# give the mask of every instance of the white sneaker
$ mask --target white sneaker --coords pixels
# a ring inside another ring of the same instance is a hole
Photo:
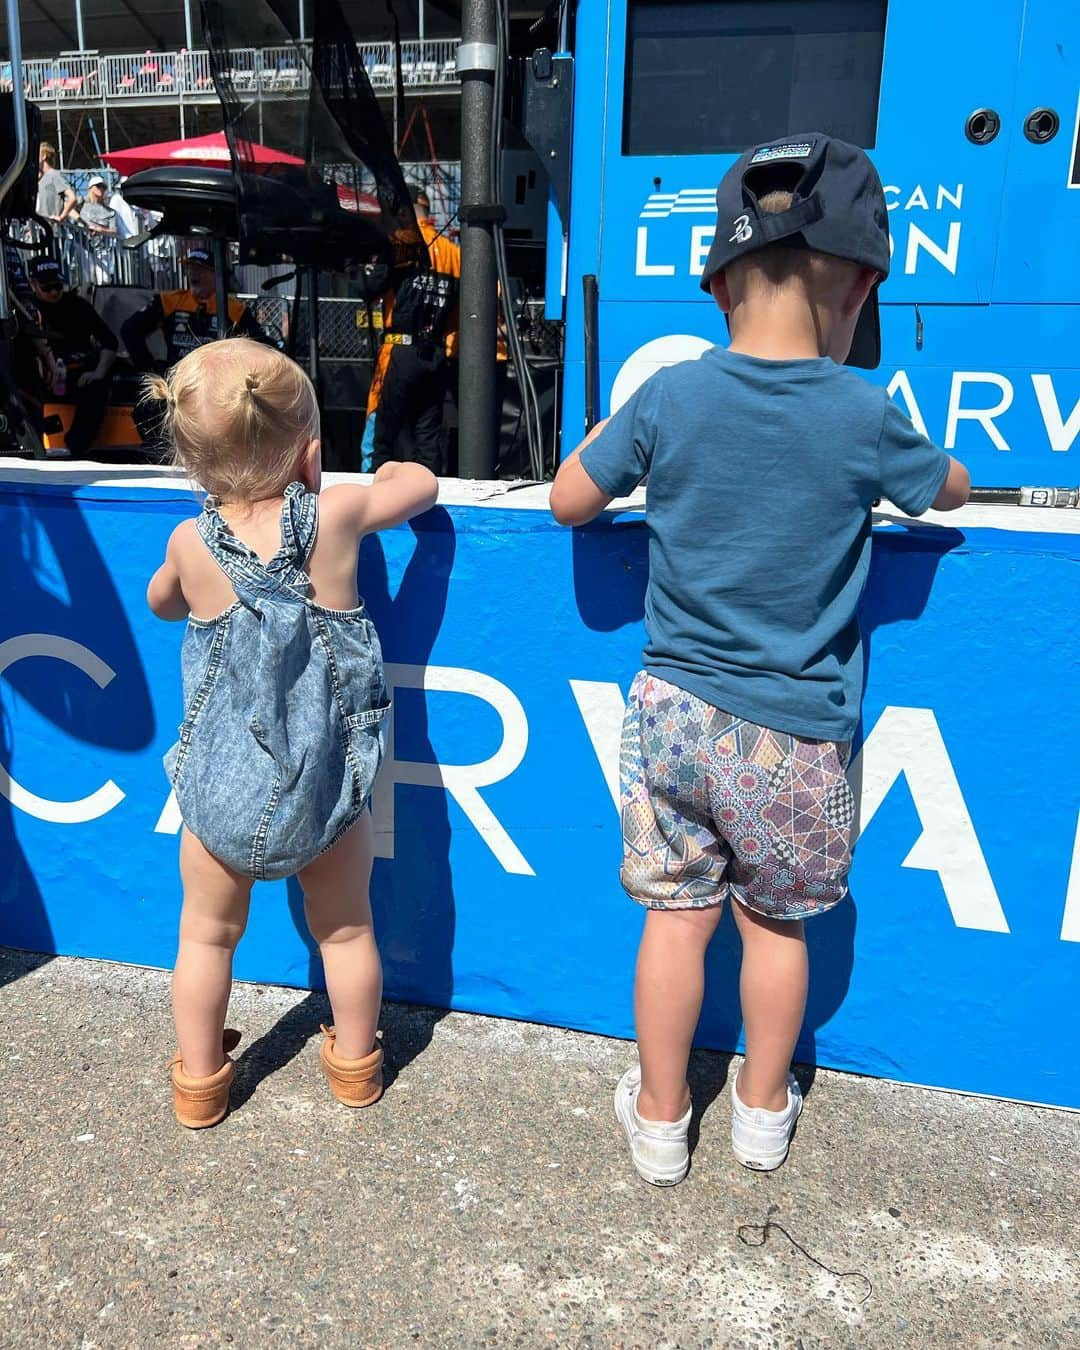
[[[655,1186],[669,1186],[677,1184],[685,1178],[689,1167],[688,1132],[692,1110],[688,1109],[680,1121],[670,1122],[644,1120],[637,1114],[636,1103],[641,1085],[641,1066],[636,1065],[624,1074],[616,1089],[614,1099],[615,1113],[627,1137],[635,1169],[644,1180]]]
[[[732,1084],[731,1093],[733,1106],[732,1127],[732,1147],[738,1161],[749,1169],[764,1171],[776,1170],[788,1156],[790,1141],[803,1106],[802,1094],[794,1075],[789,1073],[787,1081],[788,1101],[784,1109],[777,1111],[748,1107],[740,1099],[737,1092],[737,1075]]]

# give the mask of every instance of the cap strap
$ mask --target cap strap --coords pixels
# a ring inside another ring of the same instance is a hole
[[[759,212],[759,220],[762,236],[769,242],[774,242],[788,237],[819,221],[823,215],[823,208],[817,192],[798,202],[787,211],[773,214]]]

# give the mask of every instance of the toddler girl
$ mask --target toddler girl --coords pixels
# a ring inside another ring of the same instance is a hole
[[[371,790],[383,751],[388,700],[377,635],[357,595],[357,558],[361,537],[430,509],[437,497],[436,477],[417,464],[386,464],[369,486],[337,485],[321,495],[320,416],[312,383],[297,365],[270,347],[238,337],[201,346],[148,386],[149,396],[162,400],[174,458],[208,494],[202,513],[173,530],[163,563],[148,585],[148,604],[161,619],[188,621],[182,652],[184,719],[164,762],[184,821],[179,857],[184,895],[172,994],[179,1051],[171,1065],[176,1118],[191,1129],[217,1124],[228,1110],[238,1032],[224,1030],[234,950],[245,928],[253,880],[299,877],[308,925],[321,951],[334,1022],[321,1049],[322,1063],[334,1095],[348,1106],[369,1106],[382,1092],[382,1051],[375,1043],[381,996],[381,966],[372,928],[368,891],[372,861]]]

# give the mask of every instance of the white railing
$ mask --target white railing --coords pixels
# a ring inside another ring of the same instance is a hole
[[[102,84],[106,98],[110,101],[126,97],[160,96],[174,98],[179,91],[178,70],[179,52],[147,52],[141,55],[108,56],[101,58]]]
[[[37,103],[94,103],[153,99],[172,100],[214,95],[208,52],[180,50],[103,56],[64,52],[54,59],[24,61],[25,95]],[[233,83],[239,93],[263,94],[299,91],[308,88],[308,64],[292,46],[234,51]],[[457,84],[456,58],[457,38],[426,41],[410,40],[401,43],[402,81],[407,88],[435,88]],[[360,42],[357,48],[374,89],[387,92],[394,88],[394,48],[389,42]],[[0,91],[12,89],[10,63],[0,63]]]
[[[27,97],[37,102],[84,99],[99,101],[101,96],[99,57],[68,53],[63,53],[54,60],[24,61],[24,88]],[[0,68],[0,89],[10,91],[12,87],[10,63],[5,62]]]

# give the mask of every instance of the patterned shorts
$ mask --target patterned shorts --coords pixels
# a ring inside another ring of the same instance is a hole
[[[729,893],[748,907],[771,918],[797,919],[827,910],[845,897],[855,802],[845,777],[849,744],[805,739],[759,726],[716,708],[659,678],[642,671],[631,687],[623,729],[620,768],[623,847],[622,883],[630,897],[651,909],[699,908],[721,904]]]

